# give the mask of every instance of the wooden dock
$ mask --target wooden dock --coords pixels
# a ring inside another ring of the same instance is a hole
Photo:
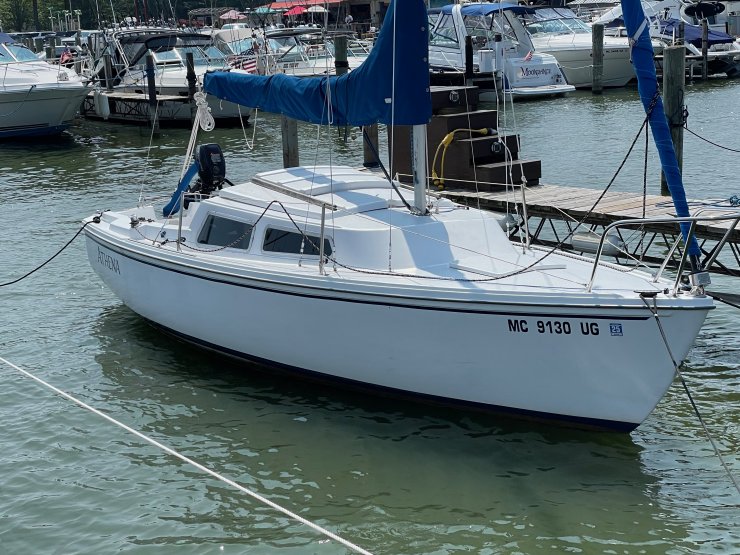
[[[529,233],[533,242],[551,245],[562,241],[579,221],[584,223],[580,230],[601,233],[605,227],[617,221],[628,219],[671,217],[676,216],[671,197],[621,192],[606,192],[601,199],[602,191],[594,189],[543,184],[525,189]],[[462,204],[499,212],[517,213],[522,216],[522,195],[520,187],[474,192],[468,189],[445,189],[440,194]],[[646,244],[654,246],[657,251],[648,256],[642,251],[629,253],[646,261],[658,262],[665,254],[665,245],[674,243],[677,233],[677,226],[668,224],[658,225],[645,225],[639,248],[644,249]],[[723,253],[712,267],[712,271],[740,277],[740,225],[730,232]],[[706,260],[733,224],[733,220],[697,224],[696,234]],[[740,219],[740,206],[733,207],[727,199],[719,200],[689,200],[689,210],[692,215],[713,216],[735,216]],[[629,238],[623,235],[626,244]]]

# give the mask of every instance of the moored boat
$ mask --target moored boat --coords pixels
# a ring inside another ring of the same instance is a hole
[[[415,166],[413,191],[381,176],[348,167],[312,166],[263,172],[235,186],[226,178],[226,160],[217,145],[205,144],[186,155],[189,165],[166,207],[145,204],[126,210],[102,212],[86,220],[87,253],[93,269],[127,306],[154,324],[186,340],[226,354],[317,377],[449,403],[624,430],[640,425],[673,382],[675,362],[685,358],[712,304],[700,285],[678,289],[660,278],[565,252],[511,243],[494,215],[427,194],[423,163]],[[431,115],[426,52],[426,16],[423,1],[393,2],[381,33],[365,64],[345,76],[310,79],[228,73],[207,74],[204,89],[211,95],[318,124],[367,125],[374,122],[413,126],[414,156],[423,161],[424,127]]]
[[[89,90],[87,82],[79,77],[75,72],[62,66],[52,65],[40,59],[29,49],[4,33],[0,33],[0,138],[27,136],[39,136],[59,134],[70,126]]]

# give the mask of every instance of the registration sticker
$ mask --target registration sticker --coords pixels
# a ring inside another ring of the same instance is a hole
[[[612,323],[608,325],[610,329],[610,334],[613,336],[623,336],[622,324],[618,323]]]

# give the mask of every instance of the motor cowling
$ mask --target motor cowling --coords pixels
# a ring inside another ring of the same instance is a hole
[[[217,189],[221,189],[225,180],[225,161],[221,147],[217,144],[205,144],[199,146],[196,152],[196,159],[198,167],[199,185],[198,192],[205,194],[209,194]]]

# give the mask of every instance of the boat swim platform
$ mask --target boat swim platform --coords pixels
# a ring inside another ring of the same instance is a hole
[[[144,92],[128,92],[100,90],[98,103],[105,102],[108,107],[108,114],[104,115],[96,105],[95,92],[90,92],[84,100],[80,109],[81,115],[89,119],[119,123],[146,125],[152,125],[152,111],[148,94]],[[187,96],[157,94],[155,107],[157,124],[161,126],[176,127],[191,127],[195,106]],[[221,123],[225,121],[238,123],[238,117],[218,119]],[[245,113],[242,119],[246,124],[251,110]]]
[[[580,221],[584,222],[578,231],[590,231],[601,234],[608,225],[621,220],[648,218],[675,217],[675,210],[671,197],[623,192],[607,192],[598,200],[604,191],[581,187],[542,184],[525,188],[526,209],[530,239],[535,243],[552,246],[564,240],[564,247],[576,251],[566,239]],[[710,258],[727,233],[727,241],[709,271],[740,278],[740,225],[733,227],[734,220],[697,223],[695,232],[705,263]],[[625,258],[636,258],[650,264],[660,264],[678,235],[678,226],[669,224],[646,224],[636,238],[637,224],[627,228],[617,230],[629,253]],[[497,189],[492,186],[483,191],[471,191],[469,186],[464,189],[447,188],[437,193],[461,204],[502,213],[513,213],[523,216],[521,187],[500,185]],[[737,216],[740,220],[740,206],[732,206],[728,200],[688,200],[691,216]],[[681,244],[673,255],[673,265],[677,266],[682,250]],[[518,235],[519,229],[509,235]]]

